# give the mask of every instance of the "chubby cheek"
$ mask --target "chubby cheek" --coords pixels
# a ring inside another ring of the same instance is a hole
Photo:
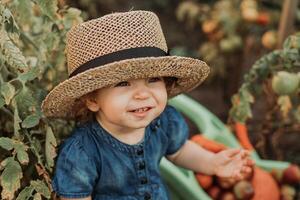
[[[128,103],[128,99],[124,97],[120,96],[117,98],[113,98],[107,101],[106,106],[106,107],[110,109],[105,109],[108,111],[112,113],[112,115],[116,115],[117,114],[119,115],[125,113],[127,108]]]
[[[155,98],[158,108],[159,108],[158,111],[159,112],[158,115],[164,110],[167,104],[167,94],[166,90],[160,90],[155,93]]]
[[[159,100],[158,98],[159,104],[158,102],[159,106],[160,106],[164,109],[167,104],[167,93],[164,93],[160,95]]]

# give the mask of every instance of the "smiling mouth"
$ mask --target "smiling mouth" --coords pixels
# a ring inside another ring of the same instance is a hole
[[[133,110],[132,110],[128,112],[141,113],[146,112],[150,110],[151,109],[153,108],[149,107],[142,107],[144,108],[140,108]]]

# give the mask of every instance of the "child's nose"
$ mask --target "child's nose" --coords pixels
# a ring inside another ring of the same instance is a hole
[[[149,98],[150,94],[149,89],[148,91],[147,87],[140,87],[135,91],[134,96],[134,98],[137,99],[145,99]]]

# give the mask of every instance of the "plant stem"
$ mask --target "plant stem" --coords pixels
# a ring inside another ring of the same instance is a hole
[[[30,135],[26,129],[23,129],[25,134],[28,139],[30,143],[30,148],[32,151],[36,156],[38,160],[38,162],[41,166],[45,167],[44,166],[42,162],[41,156],[40,156],[38,151],[33,144],[34,143]]]

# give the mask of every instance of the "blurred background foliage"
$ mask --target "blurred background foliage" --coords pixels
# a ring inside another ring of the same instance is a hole
[[[300,115],[299,96],[299,73],[300,47],[299,36],[295,34],[300,24],[300,12],[297,3],[287,8],[283,3],[294,0],[283,1],[279,0],[196,0],[192,1],[166,0],[140,1],[104,0],[100,1],[90,0],[2,0],[0,4],[0,159],[0,183],[1,199],[50,199],[51,187],[50,183],[56,154],[56,148],[72,129],[74,122],[57,119],[48,119],[43,116],[40,107],[41,101],[52,88],[67,77],[64,50],[66,32],[74,25],[86,20],[102,16],[108,13],[141,9],[154,11],[159,16],[171,54],[199,58],[210,64],[212,70],[206,82],[189,94],[214,113],[225,122],[246,122],[250,132],[250,139],[263,158],[290,161],[300,165],[299,128]],[[292,34],[293,34],[283,45],[283,39]],[[190,122],[192,133],[197,131]],[[284,19],[284,14],[291,18]]]

